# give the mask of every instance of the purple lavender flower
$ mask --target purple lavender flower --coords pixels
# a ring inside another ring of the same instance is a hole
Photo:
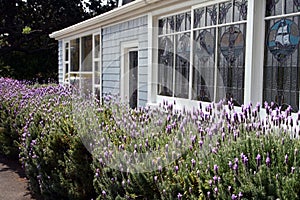
[[[208,182],[210,186],[211,188],[212,186],[213,181],[211,180],[208,181]]]
[[[269,168],[270,166],[271,160],[268,154],[266,160],[266,164]]]
[[[180,200],[182,198],[182,194],[180,193],[179,192],[177,196],[178,200]]]
[[[216,188],[218,187],[214,188],[214,191],[217,195],[218,193],[218,188]]]
[[[256,157],[257,164],[257,168],[259,166],[261,161],[261,157],[259,153]]]
[[[287,164],[288,162],[288,155],[286,153],[285,158],[285,159],[284,163]]]
[[[291,173],[294,174],[295,168],[296,167],[291,167]]]
[[[178,173],[179,167],[176,165],[174,168],[176,175]]]
[[[232,164],[233,165],[231,161],[230,160],[228,166],[229,164],[229,168],[232,168]]]
[[[236,200],[237,199],[237,195],[233,194],[232,194],[231,198],[232,200]]]
[[[243,194],[240,192],[239,191],[238,197],[241,198],[243,197]]]
[[[215,163],[214,168],[215,173],[219,174],[218,173],[218,168],[219,170],[218,164],[217,166]]]
[[[103,190],[102,193],[102,194],[105,198],[106,194],[106,191]]]
[[[192,163],[192,167],[195,167],[196,162],[193,158],[191,161]]]

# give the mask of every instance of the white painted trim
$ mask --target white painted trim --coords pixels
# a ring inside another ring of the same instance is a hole
[[[153,75],[152,71],[153,57],[153,46],[154,30],[153,21],[153,17],[151,12],[149,12],[147,17],[148,17],[148,54],[148,67],[147,65],[148,71],[148,76],[147,93],[147,103],[152,103],[152,92],[154,88],[153,87]]]
[[[255,1],[257,0],[248,0],[248,13],[247,20],[248,18],[247,30],[246,43],[245,72],[245,76],[244,99],[244,103],[247,104],[251,102],[255,105],[258,101],[262,103],[263,99],[263,71],[264,61],[265,27],[264,19],[265,11],[265,0]]]
[[[66,28],[59,31],[54,32],[48,36],[52,37],[50,38],[54,38],[57,40],[84,32],[108,25],[122,21],[132,17],[144,14],[156,9],[163,7],[169,6],[171,4],[175,4],[183,1],[181,0],[137,0],[133,2],[120,7],[100,15],[95,17]],[[198,2],[195,0],[193,0],[193,2]]]
[[[121,42],[121,53],[120,57],[121,61],[120,72],[120,92],[121,100],[126,103],[129,102],[129,89],[128,91],[129,85],[129,74],[125,72],[128,71],[129,71],[128,60],[128,56],[124,56],[124,55],[128,55],[129,51],[134,49],[138,51],[139,47],[139,42],[136,40],[131,41]],[[137,103],[139,106],[139,98],[137,98]],[[137,81],[137,88],[139,88],[139,84]],[[138,97],[139,95],[139,90],[138,92]]]

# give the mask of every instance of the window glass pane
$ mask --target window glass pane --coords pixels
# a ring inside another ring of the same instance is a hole
[[[92,94],[92,85],[93,87],[92,80],[92,74],[80,74],[80,81],[81,87],[80,89],[81,95],[90,96],[88,95]]]
[[[167,17],[159,20],[159,33],[160,35],[173,33],[175,29],[175,17],[173,16],[169,16],[171,17]]]
[[[82,61],[81,71],[92,71],[92,37],[90,34],[89,36],[83,37],[82,38],[81,48],[82,52],[81,51],[82,58],[81,63]]]
[[[95,45],[94,49],[95,47],[94,52],[94,58],[99,58],[100,54],[99,56],[100,50],[100,35],[95,35],[94,38],[94,45]]]
[[[234,10],[233,14],[234,18],[234,22],[243,20],[247,20],[247,12],[248,0],[235,0],[234,3]]]
[[[235,105],[239,105],[243,104],[244,92],[244,69],[245,59],[244,61],[245,53],[245,44],[246,24],[239,24],[241,25],[228,26],[220,28],[219,34],[219,47],[220,45],[219,53],[218,68],[220,75],[218,78],[218,92],[217,101],[225,97],[228,101],[232,99]]]
[[[223,3],[219,4],[219,24],[228,23],[232,22],[232,3],[230,2],[225,2],[227,3]]]
[[[279,15],[283,14],[282,8],[283,4],[283,0],[267,0],[266,5],[266,16],[272,16]]]
[[[274,107],[279,106],[286,108],[290,105],[294,111],[299,111],[299,86],[300,82],[299,59],[299,42],[300,38],[299,23],[300,17],[298,16],[288,18],[280,18],[266,21],[266,37],[267,39],[265,51],[264,70],[264,90],[263,95],[264,101],[270,102],[274,102]]]
[[[205,8],[202,8],[194,10],[194,27],[196,28],[205,26]]]
[[[67,62],[65,65],[65,73],[67,74],[69,71],[68,72],[69,68],[69,64]]]
[[[207,7],[206,10],[206,26],[210,26],[218,24],[217,23],[217,18],[218,12],[217,5],[212,5],[214,6]]]
[[[179,32],[189,30],[191,29],[191,13],[189,12],[187,13],[183,13],[176,16],[176,31]]]
[[[188,33],[184,34],[180,34],[176,36],[176,54],[175,75],[175,97],[188,98],[189,90],[189,76],[190,56],[190,35],[191,34]]]
[[[211,28],[213,29],[208,29],[199,31],[195,31],[194,36],[194,64],[193,71],[192,94],[192,98],[195,100],[205,101],[209,102],[213,101],[214,93],[214,77],[215,55],[215,34],[216,28]]]
[[[68,61],[69,59],[69,43],[65,43],[65,61]]]
[[[79,39],[74,39],[76,40],[71,40],[70,47],[71,45],[71,71],[79,71]]]
[[[173,96],[173,74],[174,54],[174,43],[173,36],[168,36],[160,38],[159,37],[158,63],[159,61],[158,72],[158,79],[159,83],[158,88],[158,94],[161,95],[169,96]]]
[[[300,1],[298,0],[285,0],[286,4],[285,2],[285,12],[286,14],[291,13],[295,13],[300,11]]]

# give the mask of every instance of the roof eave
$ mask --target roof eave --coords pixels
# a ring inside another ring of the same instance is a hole
[[[82,30],[89,28],[96,24],[100,27],[105,25],[108,24],[116,22],[118,20],[125,19],[129,16],[127,15],[129,14],[133,16],[137,14],[140,9],[150,5],[151,4],[158,2],[164,2],[161,0],[137,0],[133,2],[117,8],[115,9],[87,20],[84,21],[71,26],[58,31],[54,32],[50,34],[50,38],[54,38],[57,40],[61,39],[70,34]]]

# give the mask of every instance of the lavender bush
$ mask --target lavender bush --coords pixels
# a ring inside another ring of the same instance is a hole
[[[133,110],[120,103],[115,98],[105,97],[102,102],[72,97],[70,88],[54,85],[36,86],[9,79],[1,78],[0,83],[1,113],[0,117],[1,153],[18,152],[28,175],[32,189],[49,199],[177,199],[298,199],[300,194],[299,159],[299,128],[300,114],[292,113],[291,108],[284,110],[272,110],[273,106],[268,104],[262,105],[244,105],[240,108],[235,108],[231,102],[220,102],[204,107],[200,104],[193,110],[175,110],[173,103],[166,102],[158,108],[141,108]]]

